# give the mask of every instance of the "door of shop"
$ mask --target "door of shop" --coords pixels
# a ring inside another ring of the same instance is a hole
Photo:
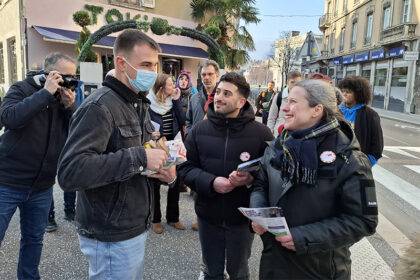
[[[383,63],[378,63],[376,67],[373,91],[372,106],[378,108],[384,109],[385,103],[384,105],[386,90],[386,86],[385,88],[388,69],[387,71],[388,63],[389,62],[381,62]]]

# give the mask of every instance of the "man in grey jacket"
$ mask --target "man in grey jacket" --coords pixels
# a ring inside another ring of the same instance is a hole
[[[188,106],[186,118],[186,135],[198,121],[203,120],[207,110],[208,105],[214,100],[214,96],[219,75],[219,66],[216,61],[210,60],[204,60],[200,65],[200,73],[203,84],[203,87],[199,90],[198,94],[192,95]]]
[[[302,80],[302,74],[298,71],[292,71],[287,74],[287,79],[286,81],[287,87],[285,88],[279,93],[277,95],[271,104],[268,117],[267,126],[276,138],[278,134],[278,127],[284,123],[284,113],[281,109],[281,105],[287,101],[288,93],[293,87],[296,83]]]
[[[59,160],[58,179],[64,191],[77,191],[77,201],[76,222],[81,251],[89,260],[89,278],[104,279],[112,275],[112,279],[142,279],[144,254],[147,231],[151,224],[153,193],[152,187],[147,177],[141,174],[146,168],[159,173],[150,176],[169,183],[176,181],[175,168],[161,169],[168,159],[165,151],[158,149],[145,149],[142,145],[151,138],[153,129],[148,112],[149,102],[145,94],[153,85],[156,79],[156,69],[160,48],[155,41],[139,30],[129,29],[121,33],[115,41],[114,48],[115,77],[109,76],[105,78],[104,86],[89,96],[74,115],[70,127],[69,136]]]

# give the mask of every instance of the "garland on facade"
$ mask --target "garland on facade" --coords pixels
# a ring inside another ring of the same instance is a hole
[[[193,29],[185,27],[177,27],[168,24],[167,20],[158,18],[154,18],[152,22],[131,20],[113,22],[103,26],[89,37],[89,38],[82,47],[77,59],[82,62],[86,60],[87,56],[93,45],[102,38],[110,34],[121,31],[128,28],[132,28],[141,30],[146,33],[150,28],[154,34],[159,35],[167,34],[168,35],[179,35],[188,37],[200,41],[208,46],[210,57],[218,62],[219,66],[223,69],[225,65],[223,55],[218,44],[209,34]]]
[[[108,10],[105,16],[105,18],[108,24],[115,22],[113,16],[116,16],[118,20],[119,21],[123,21],[123,16],[119,10],[115,9],[112,9]]]
[[[86,4],[84,7],[86,10],[92,12],[92,25],[97,24],[97,15],[102,13],[103,11],[103,7],[99,6],[91,5]]]

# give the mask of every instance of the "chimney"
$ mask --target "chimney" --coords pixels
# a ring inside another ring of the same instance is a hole
[[[299,35],[300,33],[300,31],[291,31],[291,37],[294,37]]]

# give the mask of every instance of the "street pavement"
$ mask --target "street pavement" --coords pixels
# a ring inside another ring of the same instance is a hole
[[[384,156],[373,169],[374,176],[377,188],[377,194],[380,214],[377,232],[373,236],[363,239],[352,247],[352,279],[392,279],[395,266],[409,244],[420,232],[420,163],[420,119],[417,123],[415,115],[412,123],[400,122],[398,118],[404,119],[404,114],[397,113],[397,117],[381,115],[385,143]],[[191,225],[195,218],[192,197],[186,193],[181,193],[180,200],[180,219],[187,227],[186,231],[180,231],[173,228],[164,223],[164,233],[158,236],[153,231],[149,231],[146,250],[144,279],[198,279],[201,258],[198,233],[191,230]],[[43,279],[88,279],[88,265],[86,260],[80,252],[76,232],[73,224],[63,219],[63,193],[57,184],[54,188],[54,196],[56,207],[56,218],[59,225],[58,231],[45,234],[43,253],[40,266],[40,272]],[[16,270],[20,236],[18,211],[11,222],[0,250],[0,279],[16,279]],[[262,245],[257,235],[254,240],[252,255],[250,261],[251,279],[258,279],[258,268]],[[163,216],[165,211],[167,188],[161,188],[161,201]]]

